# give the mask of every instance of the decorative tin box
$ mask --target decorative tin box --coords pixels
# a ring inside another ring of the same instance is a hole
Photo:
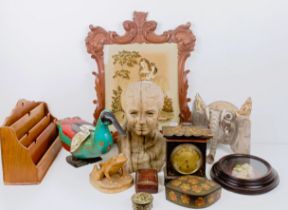
[[[136,210],[151,210],[153,206],[153,196],[151,194],[144,192],[139,192],[134,194],[131,199],[132,201],[133,209]]]
[[[166,139],[166,168],[164,168],[165,179],[165,183],[176,178],[180,176],[187,175],[195,175],[205,177],[206,150],[206,145],[208,140],[213,137],[210,129],[191,126],[190,124],[182,124],[178,126],[169,126],[163,127],[163,134]]]
[[[135,184],[136,192],[140,192],[157,193],[158,191],[158,177],[157,170],[153,169],[139,169],[136,173]]]
[[[204,208],[209,206],[216,202],[220,198],[221,192],[221,186],[216,183],[208,179],[196,176],[186,175],[188,176],[182,176],[167,183],[166,186],[166,199],[176,204],[187,207],[192,208]]]

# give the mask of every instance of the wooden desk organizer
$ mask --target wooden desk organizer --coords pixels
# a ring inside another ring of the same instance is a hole
[[[50,113],[46,103],[40,102],[32,102],[24,100],[19,100],[11,115],[6,120],[4,124],[0,129],[1,147],[2,156],[3,178],[5,184],[36,184],[41,182],[47,171],[60,150],[61,148],[61,143],[58,135],[58,131],[54,119],[55,119]]]

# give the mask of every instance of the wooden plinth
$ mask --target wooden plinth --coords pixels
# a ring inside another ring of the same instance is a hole
[[[133,182],[133,180],[132,176],[128,174],[123,174],[125,175],[121,176],[118,174],[116,174],[112,175],[110,180],[107,178],[106,177],[100,180],[96,180],[92,170],[92,172],[90,175],[90,183],[97,189],[102,192],[107,193],[115,193],[123,191],[127,189],[132,186]]]

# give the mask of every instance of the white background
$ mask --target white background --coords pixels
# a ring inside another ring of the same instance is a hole
[[[113,30],[123,34],[122,21],[132,19],[133,11],[149,11],[148,20],[156,20],[158,24],[157,32],[161,33],[166,30],[175,28],[179,25],[190,21],[197,40],[195,50],[186,63],[186,69],[190,69],[189,80],[189,91],[188,96],[193,98],[198,91],[207,104],[217,100],[226,100],[240,106],[249,95],[253,99],[252,121],[252,142],[286,142],[286,125],[288,101],[288,58],[288,0],[243,0],[239,1],[221,0],[186,0],[153,0],[107,0],[103,1],[91,0],[52,0],[48,1],[30,0],[21,1],[9,0],[0,0],[0,120],[1,124],[19,99],[42,100],[48,103],[53,114],[59,118],[69,117],[77,115],[92,122],[94,107],[91,101],[95,98],[94,83],[94,76],[90,73],[97,68],[95,63],[87,52],[84,40],[89,30],[89,24],[101,26],[108,30]]]
[[[69,117],[77,115],[92,122],[94,107],[91,101],[95,98],[94,83],[94,78],[91,73],[97,68],[95,63],[87,52],[84,40],[89,30],[89,23],[106,29],[124,33],[122,26],[123,20],[131,20],[133,11],[149,11],[148,20],[156,20],[158,24],[157,32],[161,33],[166,30],[175,28],[179,25],[191,21],[193,31],[197,39],[195,49],[186,63],[186,69],[190,69],[189,80],[189,97],[193,98],[198,91],[207,104],[220,99],[229,101],[240,107],[247,97],[251,95],[253,101],[252,120],[252,145],[271,144],[277,143],[278,147],[287,143],[287,137],[288,77],[288,0],[187,0],[106,0],[102,1],[92,0],[51,0],[47,1],[33,0],[0,0],[0,124],[8,116],[19,98],[46,101],[54,115],[59,118]],[[12,195],[20,188],[8,188]],[[260,149],[251,147],[254,153]],[[284,161],[284,157],[274,161]],[[79,192],[81,195],[81,185],[79,184]],[[264,152],[260,150],[259,155]]]

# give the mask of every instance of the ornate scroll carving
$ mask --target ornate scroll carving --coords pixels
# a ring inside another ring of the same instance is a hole
[[[94,120],[98,119],[99,114],[105,108],[105,87],[104,70],[105,72],[104,63],[104,55],[103,51],[104,45],[115,44],[145,43],[176,43],[178,47],[178,88],[179,94],[180,116],[181,122],[190,121],[192,117],[191,111],[188,106],[189,98],[187,98],[187,92],[188,86],[187,75],[190,70],[184,70],[186,60],[190,55],[191,52],[194,48],[196,39],[190,28],[190,23],[178,26],[176,29],[166,31],[159,35],[155,33],[157,22],[153,21],[147,21],[146,18],[148,13],[142,12],[134,12],[134,16],[132,21],[128,20],[123,22],[123,26],[125,30],[124,35],[120,35],[114,31],[107,31],[101,27],[89,25],[90,31],[85,39],[86,43],[87,51],[96,62],[98,69],[98,73],[94,72],[95,78],[95,88],[97,96],[97,100],[93,100],[96,107],[94,114]]]

